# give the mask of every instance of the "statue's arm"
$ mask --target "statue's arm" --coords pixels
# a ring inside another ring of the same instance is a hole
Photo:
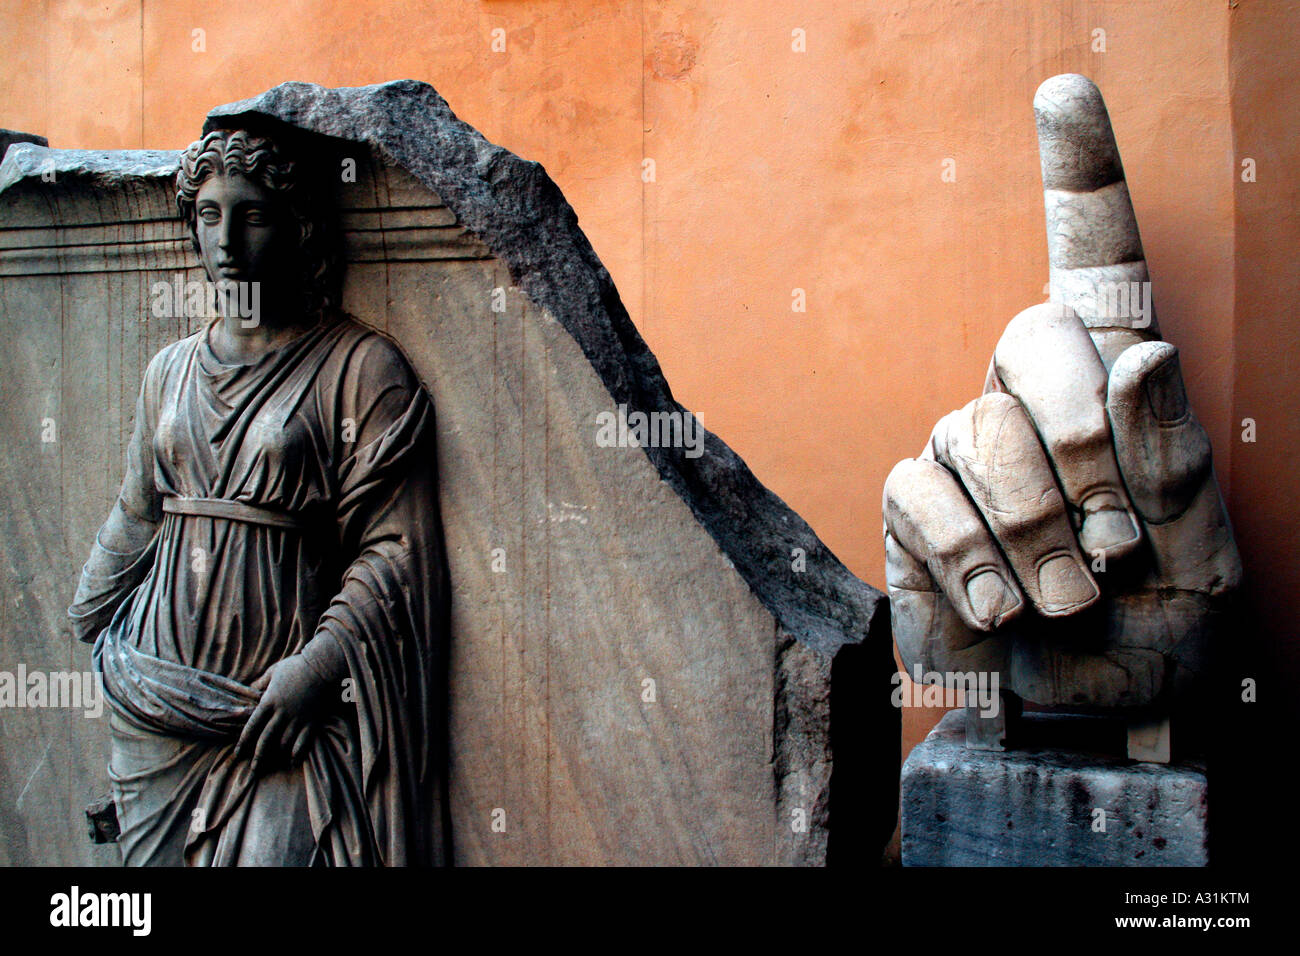
[[[414,603],[423,605],[412,616],[423,621],[444,599],[445,562],[438,502],[432,403],[404,356],[384,339],[374,338],[363,344],[343,379],[338,410],[339,420],[354,423],[354,440],[345,442],[340,455],[339,533],[342,550],[353,559],[342,575],[341,587],[302,654],[319,675],[335,682],[347,676],[349,668],[343,646],[363,634],[384,631],[374,625],[401,607],[412,589],[421,596]]]
[[[137,404],[134,431],[127,449],[125,473],[121,489],[108,517],[97,533],[89,558],[84,566],[74,601],[68,612],[76,635],[82,641],[93,642],[120,606],[147,575],[153,564],[155,535],[162,518],[161,499],[155,481],[153,442],[153,419],[157,409],[151,398],[154,361],[147,372]]]
[[[252,758],[255,774],[284,756],[296,764],[310,743],[314,716],[340,699],[344,679],[353,678],[358,718],[373,746],[400,748],[425,737],[425,729],[398,730],[406,723],[397,710],[402,702],[423,720],[433,713],[429,698],[449,587],[439,516],[432,403],[402,355],[387,342],[377,338],[361,344],[340,381],[330,431],[335,435],[338,488],[337,512],[340,552],[349,557],[335,595],[303,650],[275,664],[253,686],[264,692],[242,733],[236,752]],[[392,760],[416,759],[411,753]]]

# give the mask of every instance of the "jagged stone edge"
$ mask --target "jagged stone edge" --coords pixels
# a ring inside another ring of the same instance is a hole
[[[431,85],[410,79],[363,87],[330,89],[304,82],[285,83],[255,97],[211,110],[203,131],[236,127],[254,118],[368,146],[412,174],[442,200],[462,224],[506,264],[515,283],[538,304],[549,310],[574,338],[616,402],[644,411],[680,411],[657,361],[636,330],[606,270],[579,227],[576,214],[540,164],[523,159],[489,141],[457,117]],[[793,637],[825,653],[833,654],[844,642],[859,642],[888,615],[885,596],[849,572],[798,515],[756,479],[740,457],[715,435],[706,432],[704,455],[690,460],[681,449],[643,449],[663,478],[687,504],[765,606]],[[808,571],[791,571],[792,549],[804,549]]]

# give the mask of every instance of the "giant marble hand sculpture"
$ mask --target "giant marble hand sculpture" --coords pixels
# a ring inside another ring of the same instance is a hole
[[[1132,206],[1107,111],[1097,87],[1080,75],[1061,75],[1046,81],[1035,96],[1050,258],[1050,302],[1027,309],[1012,319],[996,347],[982,396],[938,422],[922,455],[898,463],[885,484],[883,503],[888,582],[897,645],[908,670],[997,674],[1011,705],[993,725],[968,722],[968,744],[1001,747],[1007,732],[1004,716],[1023,700],[1060,709],[1121,712],[1130,718],[1130,756],[1168,761],[1168,715],[1191,696],[1206,668],[1208,643],[1222,625],[1242,569],[1215,476],[1208,437],[1188,406],[1176,347],[1161,340],[1150,306],[1148,274]]]

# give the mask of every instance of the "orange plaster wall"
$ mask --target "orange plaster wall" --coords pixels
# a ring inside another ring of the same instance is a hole
[[[1233,238],[1246,224],[1267,253],[1273,238],[1241,219],[1230,93],[1248,86],[1230,55],[1234,10],[1205,0],[1061,0],[1031,4],[1009,0],[646,0],[637,3],[554,0],[355,0],[351,2],[0,0],[0,125],[41,133],[63,148],[181,147],[197,135],[206,109],[292,79],[353,86],[407,76],[429,82],[490,139],[544,165],[566,193],[680,399],[744,456],[759,477],[792,505],[858,575],[883,586],[880,487],[894,461],[918,452],[936,418],[976,396],[1002,325],[1019,310],[1043,299],[1047,271],[1031,97],[1041,80],[1063,71],[1085,72],[1099,84],[1110,106],[1149,260],[1162,329],[1182,349],[1189,393],[1214,442],[1220,478],[1238,515],[1244,550],[1269,560],[1284,544],[1270,539],[1270,517],[1289,506],[1277,453],[1236,445],[1243,400],[1233,394],[1255,360],[1289,368],[1234,312],[1243,277]],[[1288,266],[1294,318],[1294,265],[1273,250],[1245,296],[1261,309]],[[941,714],[905,711],[904,754]],[[1253,10],[1252,45],[1269,46],[1269,12]],[[1268,69],[1295,72],[1295,44]],[[1275,386],[1294,408],[1294,375]],[[940,179],[945,159],[955,161],[956,182]],[[792,312],[794,289],[804,290],[806,312]],[[655,181],[642,182],[645,158],[654,159]],[[491,49],[495,29],[504,30],[505,52]],[[793,50],[795,29],[805,31],[806,52]],[[1237,501],[1237,486],[1262,498]],[[1294,436],[1294,417],[1275,434]],[[1246,503],[1265,511],[1242,520]]]

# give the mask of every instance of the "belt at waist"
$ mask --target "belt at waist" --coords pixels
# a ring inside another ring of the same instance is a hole
[[[165,513],[206,516],[294,530],[304,527],[303,523],[290,513],[251,505],[234,500],[217,498],[169,497],[163,499],[162,508]]]

